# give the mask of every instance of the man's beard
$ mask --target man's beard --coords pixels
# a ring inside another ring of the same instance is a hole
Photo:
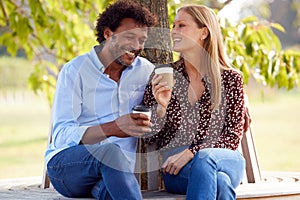
[[[120,56],[116,58],[115,61],[117,64],[122,64],[120,65],[128,66],[128,64],[124,63],[123,59],[122,61],[122,56]],[[133,50],[135,51],[129,51],[133,53],[134,53],[134,59],[140,54],[142,50]]]
[[[118,49],[117,53],[115,53],[117,54],[113,53],[117,51],[112,51],[112,54],[115,55],[116,59],[114,61],[118,64],[126,66],[128,66],[128,64],[124,63],[124,61],[122,59],[122,55],[127,54],[124,52],[128,51],[126,52],[133,53],[134,55],[134,59],[140,54],[142,50],[131,50],[127,48],[123,48],[120,46],[119,45],[117,39],[115,35],[112,35],[111,45],[112,45],[114,49]]]
[[[122,65],[126,67],[128,67],[128,65],[123,62],[121,57],[117,57],[119,58],[115,59],[115,62],[118,64]]]

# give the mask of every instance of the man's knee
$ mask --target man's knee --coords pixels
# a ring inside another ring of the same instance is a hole
[[[115,169],[121,171],[130,171],[130,163],[128,159],[122,151],[119,146],[112,143],[106,143],[108,144],[95,145],[91,145],[87,146],[87,148],[91,155],[101,163],[107,166]]]

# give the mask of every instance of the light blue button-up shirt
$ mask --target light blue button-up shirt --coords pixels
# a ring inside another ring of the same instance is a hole
[[[65,64],[61,70],[58,78],[56,91],[53,104],[52,125],[53,125],[52,136],[52,142],[47,149],[45,156],[46,163],[57,153],[67,148],[78,145],[88,127],[110,122],[121,116],[132,112],[133,106],[141,103],[143,96],[145,87],[148,81],[150,75],[155,66],[147,60],[141,57],[137,57],[131,66],[127,67],[122,73],[120,80],[118,83],[109,78],[108,75],[103,73],[105,69],[103,65],[98,58],[94,47],[90,52],[76,58]],[[131,154],[129,159],[135,159],[136,145],[137,141],[136,137],[120,138],[112,136],[106,139],[100,143],[112,142],[117,144],[127,155]]]

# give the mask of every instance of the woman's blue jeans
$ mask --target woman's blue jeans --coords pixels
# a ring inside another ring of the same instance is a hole
[[[107,143],[109,144],[81,145],[75,146],[64,150],[53,157],[47,164],[48,175],[53,186],[59,193],[67,197],[93,197],[100,200],[120,199],[121,200],[141,200],[142,198],[138,182],[134,174],[129,170],[131,169],[129,161],[116,145]]]
[[[235,200],[236,198],[235,188],[240,184],[245,172],[245,160],[239,151],[233,151],[228,149],[218,148],[208,148],[199,151],[189,163],[182,168],[178,175],[163,174],[164,183],[167,191],[171,193],[186,194],[186,200]],[[180,147],[172,151],[175,153],[167,153],[170,155],[179,152],[185,148]]]

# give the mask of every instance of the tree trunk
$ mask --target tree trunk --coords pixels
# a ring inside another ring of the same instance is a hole
[[[161,1],[153,0],[137,0],[146,6],[152,13],[156,15],[158,19],[158,23],[156,27],[150,30],[147,41],[145,46],[145,50],[142,52],[142,56],[147,58],[150,61],[155,64],[160,64],[165,63],[172,62],[173,58],[172,56],[170,36],[170,28],[169,24],[168,13],[167,0],[159,0]]]
[[[158,22],[157,26],[149,31],[148,37],[144,51],[140,54],[154,64],[160,64],[172,62],[173,58],[171,49],[170,30],[168,14],[167,0],[159,0],[161,1],[153,0],[135,0],[140,2],[146,6],[153,14],[157,16]],[[141,139],[139,142],[139,152],[141,152],[137,158],[138,165],[141,171],[138,174],[141,187],[142,190],[147,190],[148,186],[147,175],[147,161],[146,156],[147,148],[145,142],[144,144]],[[161,186],[163,185],[162,180],[159,180]]]

